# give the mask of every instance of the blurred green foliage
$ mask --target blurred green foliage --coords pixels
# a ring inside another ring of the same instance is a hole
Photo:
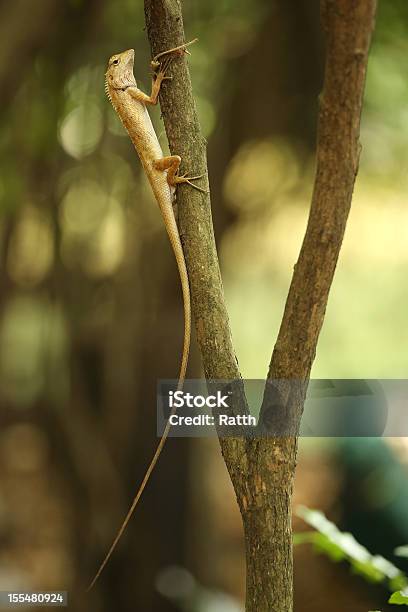
[[[324,554],[334,562],[347,561],[350,565],[352,571],[360,575],[369,582],[380,583],[385,583],[391,591],[404,588],[408,583],[408,579],[400,569],[380,555],[373,555],[355,539],[352,534],[340,531],[336,525],[327,519],[321,511],[310,509],[304,506],[299,506],[296,511],[297,515],[309,525],[317,530],[313,532],[302,532],[294,534],[294,544],[311,543],[317,551]]]

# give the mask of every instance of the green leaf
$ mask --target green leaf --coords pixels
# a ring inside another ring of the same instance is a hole
[[[401,546],[397,547],[394,551],[394,554],[401,557],[405,557],[408,558],[408,545],[403,545],[405,546]]]
[[[353,572],[362,576],[365,580],[375,583],[386,583],[391,592],[405,588],[408,584],[408,580],[401,570],[394,565],[390,561],[379,555],[373,555],[349,533],[340,531],[336,525],[327,519],[323,513],[300,505],[296,512],[304,521],[316,529],[316,532],[295,533],[294,544],[299,544],[307,542],[312,543],[315,549],[329,557],[333,561],[337,562],[345,560],[349,562]]]
[[[406,588],[406,589],[398,591],[392,594],[389,600],[389,603],[399,605],[404,605],[408,606],[408,588]]]
[[[296,545],[306,543],[314,543],[315,538],[317,534],[315,533],[317,532],[296,532],[298,533],[293,533],[293,544]]]
[[[389,585],[390,591],[394,592],[395,591],[404,590],[404,589],[407,585],[407,579],[405,575],[401,573],[400,575],[391,580],[390,579]]]
[[[327,555],[332,561],[339,562],[344,560],[347,558],[342,548],[335,542],[331,540],[326,535],[319,533],[315,533],[314,545],[317,551]]]

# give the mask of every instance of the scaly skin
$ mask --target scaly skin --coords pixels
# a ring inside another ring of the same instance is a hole
[[[163,153],[146,107],[147,104],[156,104],[162,82],[166,79],[164,66],[169,62],[155,62],[158,69],[152,84],[152,92],[150,97],[138,89],[133,72],[134,53],[132,49],[110,58],[106,75],[106,92],[112,104],[128,133],[136,149],[162,214],[167,232],[177,263],[182,289],[184,309],[184,342],[178,384],[178,389],[182,388],[185,378],[190,345],[191,327],[191,301],[187,270],[179,233],[173,210],[173,204],[176,185],[180,183],[188,183],[203,192],[189,181],[200,177],[190,177],[178,176],[178,170],[181,160],[179,156],[164,157]],[[139,500],[157,461],[169,432],[170,426],[168,421],[162,437],[133,502],[107,554],[88,588],[92,588],[108,561],[127,525]],[[182,55],[187,45],[160,54],[156,59],[169,53]]]

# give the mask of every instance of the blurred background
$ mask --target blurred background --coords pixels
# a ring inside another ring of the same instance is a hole
[[[157,208],[134,151],[104,93],[104,73],[108,56],[133,46],[136,51],[135,74],[141,89],[150,90],[149,53],[141,0],[36,0],[35,9],[29,0],[0,1],[0,203],[0,590],[69,590],[70,609],[77,611],[238,612],[243,606],[245,572],[241,524],[234,497],[216,440],[170,439],[133,520],[95,589],[87,596],[83,592],[109,546],[157,444],[155,414],[156,380],[177,376],[182,340],[182,304],[177,272]],[[322,85],[324,54],[317,0],[192,0],[184,6],[186,38],[200,37],[189,60],[200,119],[207,141],[215,228],[235,345],[244,377],[264,378],[306,222],[312,190],[318,94]],[[362,131],[363,152],[351,215],[312,375],[330,378],[405,378],[407,367],[408,163],[407,57],[408,7],[406,0],[380,1],[377,27],[370,59]],[[294,502],[320,508],[374,552],[391,557],[394,546],[408,543],[406,478],[408,447],[404,440],[358,440],[343,442],[302,439]],[[296,549],[296,610],[305,611],[348,610],[386,609],[387,590],[369,585],[302,545]],[[201,376],[200,358],[193,346],[189,377]],[[163,148],[167,146],[158,108],[152,114]]]

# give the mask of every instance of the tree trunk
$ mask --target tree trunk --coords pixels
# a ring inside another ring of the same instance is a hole
[[[261,441],[256,461],[251,462],[247,477],[248,497],[241,500],[241,509],[244,525],[246,549],[247,578],[246,593],[246,611],[292,611],[293,593],[293,569],[292,546],[291,507],[296,450],[296,437],[271,440]]]

